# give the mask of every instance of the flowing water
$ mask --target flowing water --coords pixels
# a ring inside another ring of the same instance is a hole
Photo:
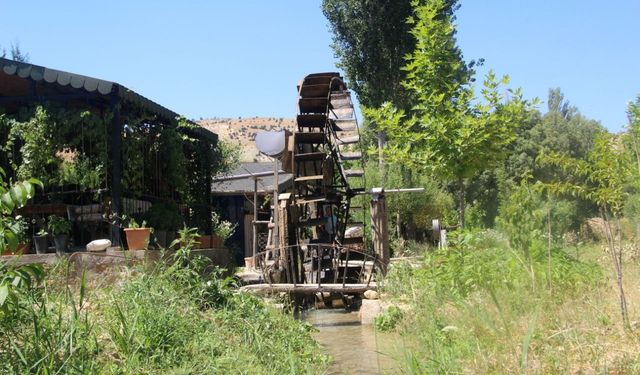
[[[398,373],[396,360],[397,356],[398,335],[392,334],[377,332],[372,325],[361,325],[357,312],[347,312],[343,309],[325,309],[321,310],[310,310],[303,313],[301,318],[319,330],[313,336],[333,359],[328,374],[391,374]]]

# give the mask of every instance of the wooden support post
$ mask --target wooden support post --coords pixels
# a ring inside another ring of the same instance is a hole
[[[373,245],[375,255],[380,260],[383,274],[386,273],[386,269],[390,259],[387,215],[386,208],[386,202],[384,198],[384,188],[372,188],[371,211],[371,221]]]
[[[121,201],[121,181],[122,159],[121,151],[122,135],[122,123],[120,113],[119,87],[115,85],[114,90],[111,94],[111,108],[113,112],[111,127],[111,211],[113,215],[111,229],[111,239],[113,246],[122,246],[120,231]]]
[[[257,264],[256,261],[256,257],[258,242],[257,226],[258,214],[258,178],[254,177],[254,183],[253,206],[253,211],[252,234],[252,245],[253,249],[252,254],[254,268]]]

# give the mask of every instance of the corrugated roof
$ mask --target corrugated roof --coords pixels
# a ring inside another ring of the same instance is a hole
[[[254,190],[254,182],[251,176],[243,179],[215,182],[212,183],[212,193],[220,195],[249,194],[253,194]],[[250,173],[271,172],[275,169],[272,162],[251,162],[247,163],[243,163],[239,166],[224,176],[244,175]],[[274,187],[274,176],[270,176],[260,177],[258,183],[258,193],[272,192]],[[292,173],[279,174],[279,183],[280,191],[286,190],[292,183]],[[281,167],[280,162],[278,162],[278,167]]]
[[[44,81],[51,84],[56,84],[63,87],[69,86],[75,89],[81,89],[89,93],[98,93],[102,95],[110,95],[114,92],[118,95],[120,99],[126,102],[138,104],[145,107],[150,111],[157,114],[163,118],[170,121],[175,121],[179,115],[176,113],[118,83],[54,69],[27,63],[20,62],[4,58],[0,58],[0,72],[9,75],[15,75],[21,78],[28,79],[38,82]],[[213,141],[217,141],[217,135],[211,132],[206,129],[202,128],[202,131],[198,130],[198,135],[205,137]]]

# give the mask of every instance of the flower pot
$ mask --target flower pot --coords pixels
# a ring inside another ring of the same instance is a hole
[[[221,236],[213,235],[211,237],[211,246],[212,248],[221,247],[223,246],[224,242]]]
[[[154,234],[156,240],[156,244],[160,247],[164,249],[168,249],[173,241],[175,240],[175,232],[173,231],[160,230],[156,230],[155,229]]]
[[[4,256],[15,255],[29,254],[31,249],[30,247],[30,243],[21,242],[13,252],[7,251],[1,254]]]
[[[158,247],[167,249],[166,248],[168,247],[167,240],[167,231],[163,230],[157,230],[157,228],[154,232],[155,242]]]
[[[68,238],[69,238],[67,234],[60,234],[54,236],[54,242],[55,246],[56,254],[61,255],[67,252],[68,246]]]
[[[36,254],[46,254],[48,249],[48,236],[44,235],[45,236],[34,236],[33,239],[35,244]]]
[[[212,247],[211,242],[212,244],[212,236],[210,235],[201,235],[199,239],[200,247],[201,248],[207,249]]]
[[[128,248],[130,250],[142,250],[147,248],[148,246],[150,235],[150,228],[126,228],[124,230],[126,235]]]

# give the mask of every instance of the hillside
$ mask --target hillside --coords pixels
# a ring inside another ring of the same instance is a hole
[[[217,118],[205,119],[197,121],[200,125],[217,134],[223,140],[240,144],[242,151],[242,157],[241,161],[245,162],[258,161],[269,161],[268,157],[259,154],[254,141],[256,133],[260,131],[275,131],[285,129],[293,131],[295,124],[295,120],[291,118],[261,117],[244,118],[241,117],[232,119],[228,118]]]

